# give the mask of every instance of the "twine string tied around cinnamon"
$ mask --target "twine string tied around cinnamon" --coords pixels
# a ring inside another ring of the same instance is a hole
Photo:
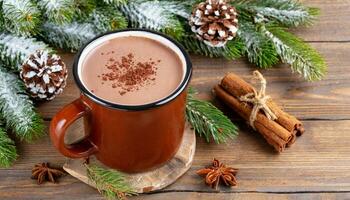
[[[267,84],[266,80],[263,76],[259,71],[254,71],[253,74],[253,79],[258,80],[258,84],[260,88],[258,93],[255,88],[253,88],[253,92],[247,94],[240,97],[240,101],[249,103],[253,104],[253,108],[251,114],[250,113],[249,123],[251,127],[255,130],[255,128],[254,123],[257,117],[258,113],[261,109],[269,120],[275,120],[278,118],[277,117],[271,110],[267,105],[267,102],[270,98],[270,96],[266,95],[266,84]]]

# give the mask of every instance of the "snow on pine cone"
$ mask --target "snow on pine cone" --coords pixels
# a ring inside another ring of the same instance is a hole
[[[61,93],[66,85],[67,74],[67,69],[65,64],[58,55],[54,54],[51,55],[48,51],[39,50],[29,56],[22,65],[22,69],[20,73],[20,77],[24,82],[28,92],[33,98],[44,100],[52,100],[57,95]]]
[[[214,47],[221,47],[225,45],[228,40],[232,40],[236,35],[238,28],[238,22],[236,9],[224,0],[207,0],[198,4],[193,10],[189,20],[189,23],[193,32],[196,33],[197,37],[202,40],[208,45]]]

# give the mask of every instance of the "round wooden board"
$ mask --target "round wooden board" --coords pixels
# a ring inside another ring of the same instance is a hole
[[[191,166],[193,159],[195,151],[196,145],[196,139],[194,131],[191,128],[189,124],[186,124],[183,139],[178,151],[174,157],[164,165],[156,169],[147,172],[130,174],[126,174],[126,178],[129,182],[136,192],[141,193],[149,192],[162,189],[166,187],[174,182],[186,172]],[[85,183],[91,186],[96,188],[94,184],[88,179],[85,168],[83,164],[84,160],[80,159],[68,159],[63,168],[71,175],[75,177]],[[99,161],[92,156],[89,163],[95,163],[104,166]]]

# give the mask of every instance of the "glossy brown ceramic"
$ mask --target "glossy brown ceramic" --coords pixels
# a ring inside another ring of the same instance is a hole
[[[183,134],[185,121],[186,89],[191,76],[192,68],[187,54],[178,44],[171,39],[159,33],[137,29],[133,29],[107,33],[108,34],[117,34],[123,32],[138,32],[160,36],[170,41],[179,49],[185,61],[185,73],[184,78],[178,88],[170,95],[163,99],[153,103],[139,106],[121,105],[111,103],[97,97],[85,88],[79,77],[77,70],[80,56],[84,49],[89,43],[78,53],[73,68],[73,72],[75,80],[82,93],[80,98],[65,107],[55,115],[50,126],[50,133],[53,144],[63,155],[73,158],[81,158],[95,155],[101,162],[110,167],[126,172],[142,172],[156,167],[163,164],[174,156],[181,142]],[[77,144],[69,145],[64,144],[64,137],[67,129],[75,120],[84,116],[86,138]],[[103,35],[91,40],[90,43],[99,38],[105,36]]]

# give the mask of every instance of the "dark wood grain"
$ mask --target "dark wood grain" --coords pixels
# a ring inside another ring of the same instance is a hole
[[[291,147],[282,154],[277,154],[259,135],[252,132],[243,124],[239,122],[241,130],[239,137],[235,140],[223,145],[208,144],[201,139],[197,141],[197,148],[193,164],[190,170],[174,184],[166,188],[160,192],[204,192],[213,193],[217,192],[203,185],[203,179],[196,175],[195,171],[204,166],[208,165],[214,156],[228,165],[241,169],[238,174],[239,186],[232,189],[222,186],[219,191],[229,193],[294,193],[317,192],[350,192],[350,146],[348,145],[350,128],[350,120],[328,121],[319,121],[305,121],[307,132]],[[86,194],[95,195],[94,190],[70,176],[65,177],[57,184],[47,183],[41,186],[36,185],[35,181],[30,179],[30,169],[35,163],[46,161],[61,164],[66,160],[52,146],[50,140],[46,137],[34,144],[22,144],[19,152],[21,156],[12,169],[0,170],[0,199],[5,198],[8,193],[21,196],[25,194],[37,195],[45,199],[52,195],[64,193],[68,196],[77,196],[84,198]]]
[[[174,184],[163,190],[153,194],[142,195],[131,199],[181,199],[185,200],[200,199],[217,199],[221,200],[242,199],[350,199],[350,99],[350,14],[350,0],[303,0],[308,5],[321,8],[322,14],[315,26],[293,30],[298,35],[307,41],[324,55],[329,66],[328,76],[323,81],[315,82],[307,82],[295,75],[291,75],[289,67],[281,65],[275,68],[262,71],[268,82],[268,93],[289,112],[302,119],[306,126],[307,131],[292,147],[281,154],[274,153],[273,149],[267,145],[263,138],[252,131],[232,113],[223,107],[221,103],[214,100],[215,104],[224,110],[240,127],[240,134],[237,139],[226,144],[218,145],[205,143],[202,139],[198,139],[196,152],[192,168]],[[0,199],[97,199],[103,199],[96,190],[84,184],[70,176],[63,177],[58,185],[49,183],[39,186],[30,177],[32,166],[36,163],[46,161],[58,164],[62,164],[67,160],[54,149],[48,136],[32,144],[18,143],[19,159],[12,168],[0,170]],[[194,66],[194,74],[191,85],[198,89],[200,98],[209,100],[213,100],[211,93],[212,86],[218,82],[226,72],[232,71],[247,79],[255,68],[244,59],[229,61],[222,59],[212,59],[199,56],[191,56]],[[227,164],[240,169],[238,176],[239,185],[231,189],[222,187],[218,192],[205,186],[202,179],[195,174],[196,170],[208,164],[214,156]],[[67,87],[62,95],[50,102],[39,105],[39,110],[47,121],[47,125],[57,111],[80,95],[70,75]],[[61,54],[69,67],[72,63],[73,54]],[[80,131],[76,126],[72,131]]]

